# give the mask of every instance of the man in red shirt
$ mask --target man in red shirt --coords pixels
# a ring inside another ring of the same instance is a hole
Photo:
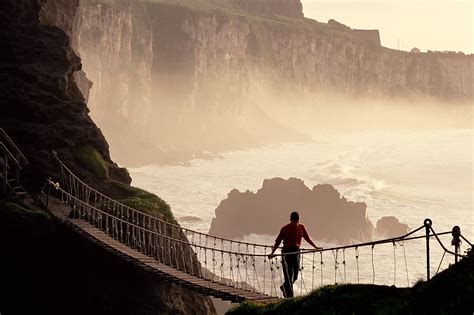
[[[278,248],[282,240],[283,242],[282,255],[282,263],[285,282],[283,284],[280,288],[282,290],[284,297],[294,297],[293,288],[293,283],[297,280],[299,269],[299,264],[300,258],[299,249],[301,245],[301,239],[303,238],[317,250],[321,250],[322,248],[315,245],[308,234],[304,225],[299,223],[299,213],[295,211],[290,214],[290,223],[282,227],[273,247],[271,254],[268,255],[268,259],[274,257],[274,253]]]

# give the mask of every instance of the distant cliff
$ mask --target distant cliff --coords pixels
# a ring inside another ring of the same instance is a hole
[[[173,159],[180,152],[186,156],[199,151],[220,151],[305,138],[281,120],[277,123],[273,115],[278,111],[291,115],[305,106],[329,106],[321,96],[329,94],[344,98],[349,102],[356,98],[424,97],[441,101],[474,102],[474,56],[460,53],[411,53],[384,48],[380,44],[380,36],[377,30],[355,30],[331,19],[327,24],[304,18],[300,0],[185,0],[181,1],[161,0],[138,2],[127,0],[56,1],[43,0],[43,21],[62,28],[71,36],[74,48],[82,58],[87,76],[93,83],[89,98],[92,116],[103,129],[115,153],[124,164],[139,164]]]
[[[228,195],[227,199],[222,201],[216,210],[216,215],[211,224],[209,234],[230,238],[239,238],[253,233],[257,234],[276,235],[284,224],[289,223],[289,216],[292,211],[299,211],[301,218],[301,223],[304,223],[313,239],[323,239],[346,243],[356,240],[363,241],[372,239],[373,225],[367,218],[367,208],[365,203],[348,201],[333,187],[329,185],[318,185],[310,189],[300,179],[292,178],[286,180],[278,178],[263,181],[263,186],[255,193],[248,191],[242,193],[234,189]]]

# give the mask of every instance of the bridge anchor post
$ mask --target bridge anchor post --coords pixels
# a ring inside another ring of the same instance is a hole
[[[452,230],[452,234],[453,238],[451,244],[454,246],[455,250],[455,263],[459,262],[458,261],[458,256],[460,248],[461,242],[460,238],[461,232],[460,227],[458,226],[454,226]]]
[[[424,220],[424,224],[426,233],[426,248],[427,268],[427,281],[431,280],[430,279],[430,246],[429,241],[430,235],[430,231],[432,223],[431,219],[428,218]]]

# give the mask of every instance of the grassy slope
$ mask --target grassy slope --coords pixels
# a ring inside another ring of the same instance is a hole
[[[121,195],[129,197],[117,200],[120,202],[130,207],[143,212],[149,214],[159,217],[173,223],[177,223],[176,222],[172,213],[169,205],[164,200],[153,194],[141,189],[121,183],[117,181],[112,182],[112,184],[116,189],[116,190],[121,192]]]
[[[173,223],[176,223],[169,205],[163,200],[157,196],[146,191],[112,179],[109,176],[109,170],[103,158],[98,151],[91,147],[83,147],[78,150],[77,155],[81,165],[93,173],[98,179],[107,181],[110,185],[113,195],[112,197],[122,203],[137,210],[159,217]]]
[[[292,299],[286,299],[278,303],[265,305],[249,302],[244,303],[226,314],[232,315],[253,314],[365,314],[474,314],[474,255],[466,259],[439,274],[429,282],[420,282],[412,288],[401,288],[371,285],[335,285],[323,287],[306,296]]]

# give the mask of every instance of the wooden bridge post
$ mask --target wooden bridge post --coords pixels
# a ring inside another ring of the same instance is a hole
[[[458,226],[454,226],[452,230],[452,234],[453,238],[451,243],[455,248],[455,263],[459,262],[458,261],[458,256],[460,248],[461,242],[460,238],[461,232],[460,227]]]
[[[430,279],[430,249],[429,242],[430,234],[430,230],[432,223],[431,219],[428,218],[424,220],[424,224],[426,233],[426,248],[427,266],[427,281],[431,280]]]

